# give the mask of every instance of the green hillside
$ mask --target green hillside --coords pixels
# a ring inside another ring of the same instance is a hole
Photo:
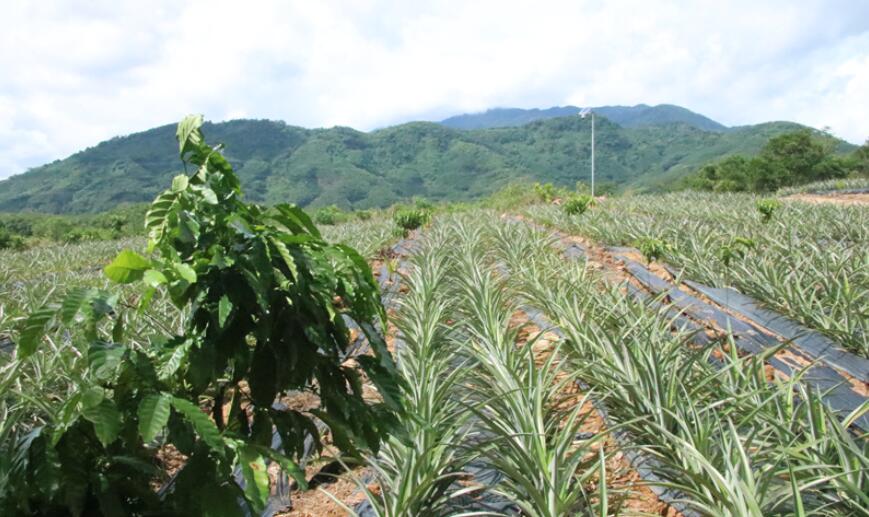
[[[304,206],[338,205],[343,208],[383,207],[416,195],[436,200],[468,200],[487,194],[517,180],[532,180],[570,186],[588,177],[590,120],[574,116],[534,121],[523,126],[473,130],[455,130],[436,123],[415,122],[366,133],[347,128],[305,129],[267,120],[239,120],[203,126],[209,141],[225,143],[226,154],[238,172],[250,199],[267,203],[294,202]],[[115,138],[63,159],[0,182],[0,212],[88,213],[106,210],[123,203],[151,201],[179,170],[172,124],[132,135]],[[708,132],[683,123],[626,128],[601,117],[597,118],[597,178],[626,187],[655,189],[681,177],[707,162],[734,153],[755,154],[770,136],[799,126],[789,123],[773,123],[739,128],[725,132]]]
[[[653,106],[641,104],[633,106],[606,106],[591,108],[598,114],[624,127],[638,127],[676,123],[683,123],[707,131],[727,131],[727,127],[709,118],[679,106],[664,104]],[[466,114],[451,117],[440,122],[443,125],[456,129],[480,129],[519,126],[538,120],[577,115],[582,108],[574,106],[566,106],[541,109],[497,108],[480,113]]]

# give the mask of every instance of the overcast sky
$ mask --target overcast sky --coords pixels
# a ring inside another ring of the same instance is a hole
[[[207,119],[268,118],[308,127],[348,126],[366,130],[415,119],[433,120],[494,107],[533,107],[671,103],[681,105],[731,126],[774,120],[791,120],[817,127],[829,126],[835,134],[857,144],[869,137],[869,1],[859,0],[835,2],[797,1],[531,1],[273,1],[34,1],[3,0],[0,27],[0,179],[67,155],[106,139],[177,121],[188,112],[204,113]]]

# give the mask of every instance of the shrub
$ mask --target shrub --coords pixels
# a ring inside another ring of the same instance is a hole
[[[754,249],[756,246],[756,242],[750,238],[740,237],[734,237],[726,244],[721,246],[718,251],[718,256],[726,268],[729,267],[734,260],[744,258],[744,257],[748,250]]]
[[[394,212],[393,219],[396,225],[403,230],[404,233],[414,230],[427,223],[430,217],[429,211],[413,208],[399,208]]]
[[[83,332],[71,333],[89,364],[88,374],[73,381],[79,385],[54,407],[49,422],[20,437],[6,437],[0,447],[16,461],[0,462],[0,514],[13,515],[248,515],[262,513],[271,492],[265,461],[273,462],[305,488],[305,474],[298,464],[309,442],[319,449],[322,442],[312,414],[329,426],[335,446],[357,456],[360,448],[375,452],[394,424],[400,407],[396,371],[376,324],[386,327],[376,281],[363,258],[350,248],[325,242],[306,213],[292,204],[265,208],[242,201],[239,181],[220,151],[205,144],[200,130],[202,117],[188,117],[177,127],[181,158],[195,174],[176,176],[171,188],[157,197],[147,214],[149,257],[125,249],[104,271],[114,283],[142,285],[138,311],[144,311],[157,290],[163,290],[176,309],[188,315],[176,330],[154,330],[145,343],[128,344],[119,296],[93,289],[73,290],[61,305],[47,305],[31,314],[23,324],[17,340],[17,358],[22,361],[38,352],[47,329],[81,324]],[[151,484],[159,475],[157,453],[166,444],[189,456],[165,499],[161,501]],[[343,361],[351,338],[345,318],[357,321],[375,353],[357,357],[354,367]],[[316,391],[320,406],[304,413],[273,405],[277,399],[292,391]],[[362,373],[375,384],[384,401],[369,403],[362,396]],[[273,428],[281,437],[280,451],[271,448]]]
[[[775,199],[766,198],[756,201],[756,208],[761,215],[763,223],[768,223],[771,219],[777,209],[781,207],[781,202]]]
[[[0,227],[0,250],[7,249],[22,249],[24,246],[24,240],[20,236],[12,234],[4,229],[5,228]]]
[[[334,205],[317,208],[313,215],[314,222],[321,225],[334,225],[345,221],[347,217],[346,214]]]
[[[672,250],[672,246],[664,240],[656,238],[645,237],[638,240],[635,244],[645,258],[648,263],[658,260],[664,256],[668,251]]]
[[[565,213],[570,216],[580,215],[586,212],[589,207],[593,205],[594,199],[589,195],[572,195],[565,200],[562,206]]]
[[[556,198],[558,193],[558,189],[554,185],[550,183],[543,184],[535,183],[533,188],[535,193],[541,201],[548,203],[552,202]]]

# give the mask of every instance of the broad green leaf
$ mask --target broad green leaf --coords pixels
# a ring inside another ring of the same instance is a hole
[[[219,327],[223,328],[231,312],[233,307],[232,303],[226,295],[223,295],[220,299],[218,306],[218,317]]]
[[[191,424],[200,438],[214,450],[222,455],[223,453],[223,444],[220,432],[214,422],[197,406],[191,402],[182,398],[174,397],[172,403],[175,409],[184,416],[187,421]]]
[[[292,204],[280,204],[275,207],[284,217],[288,218],[296,224],[315,237],[320,237],[321,234],[308,215],[305,211],[296,205]]]
[[[96,321],[102,317],[113,313],[117,305],[118,294],[110,295],[106,292],[102,292],[92,298],[88,309],[91,313],[91,317]]]
[[[216,193],[211,189],[207,187],[201,188],[201,193],[204,201],[209,204],[214,205],[218,205],[218,199]]]
[[[190,244],[194,243],[199,238],[200,232],[200,226],[195,217],[193,217],[188,211],[181,211],[178,216],[178,222],[177,226],[178,230],[177,236],[182,242]]]
[[[89,368],[96,379],[103,380],[108,380],[112,378],[120,365],[126,351],[126,348],[120,345],[104,343],[95,343],[88,349],[88,358]]]
[[[154,201],[146,214],[145,221],[145,228],[152,229],[162,226],[165,222],[165,216],[175,203],[178,197],[177,193],[170,190],[167,190],[160,194]]]
[[[266,452],[272,460],[278,463],[281,467],[282,471],[294,479],[302,490],[308,490],[308,485],[305,475],[305,471],[295,462],[286,456],[268,448]]]
[[[167,278],[161,271],[150,269],[145,272],[143,276],[143,280],[145,284],[151,287],[157,287],[160,285],[167,283]]]
[[[236,232],[245,237],[250,238],[254,236],[254,233],[247,222],[243,218],[237,214],[233,214],[229,219],[228,226],[236,230]]]
[[[160,380],[165,381],[177,372],[181,365],[187,358],[191,344],[189,341],[185,341],[185,342],[174,347],[168,356],[158,368],[158,375]]]
[[[95,292],[95,290],[90,288],[75,288],[68,293],[62,303],[60,312],[61,320],[64,324],[69,324],[88,302]]]
[[[18,357],[22,359],[29,357],[36,349],[45,333],[45,329],[56,313],[55,309],[48,307],[43,307],[33,312],[25,321],[20,332],[18,343]]]
[[[401,378],[392,374],[393,370],[384,366],[378,359],[367,355],[361,355],[356,358],[360,365],[378,389],[379,393],[383,396],[384,402],[390,406],[393,410],[398,411],[402,409],[401,401],[402,399]]]
[[[291,276],[290,281],[296,281],[299,275],[298,268],[285,243],[282,242],[276,238],[272,237],[270,240],[271,244],[277,249],[278,253],[285,263],[286,264]]]
[[[188,187],[189,181],[188,176],[181,174],[183,175],[178,175],[173,178],[171,189],[175,192],[180,192],[184,190]]]
[[[325,411],[313,408],[310,412],[326,424],[331,432],[334,443],[342,450],[347,451],[352,454],[358,454],[358,450],[354,444],[352,430],[343,422],[335,418]]]
[[[253,447],[242,447],[239,452],[239,462],[242,470],[242,474],[245,482],[244,491],[246,498],[257,514],[261,513],[268,501],[270,493],[270,483],[266,465],[263,456]]]
[[[81,401],[82,405],[85,409],[91,409],[99,405],[105,399],[105,390],[97,386],[89,388],[82,393]]]
[[[172,396],[166,393],[150,394],[141,401],[138,410],[138,426],[139,432],[144,442],[148,443],[154,440],[159,432],[166,426],[169,418],[172,402]]]
[[[148,231],[149,240],[148,245],[149,252],[153,250],[156,245],[162,238],[166,227],[167,215],[176,205],[178,198],[178,194],[170,190],[167,190],[160,194],[155,200],[146,214],[145,219],[145,226]]]
[[[179,123],[176,135],[179,145],[179,153],[182,157],[190,147],[201,144],[202,140],[199,130],[203,122],[203,115],[188,115]]]
[[[94,429],[97,437],[104,446],[107,446],[116,440],[121,428],[121,416],[114,403],[108,399],[104,399],[100,404],[92,408],[83,410],[82,415],[94,425]]]
[[[191,284],[195,283],[197,279],[197,275],[195,271],[192,267],[187,264],[183,263],[174,263],[174,268],[181,278]]]
[[[107,277],[118,283],[124,284],[133,282],[142,278],[144,274],[151,266],[151,262],[144,257],[130,250],[123,250],[112,263],[107,266],[104,271]]]

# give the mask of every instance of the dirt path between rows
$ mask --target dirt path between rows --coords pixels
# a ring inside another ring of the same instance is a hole
[[[627,515],[654,515],[668,517],[685,517],[682,513],[659,498],[651,488],[630,463],[623,451],[623,446],[607,428],[607,423],[591,398],[585,398],[576,383],[569,383],[564,390],[565,398],[561,403],[566,408],[584,401],[580,415],[586,419],[581,428],[581,432],[594,434],[603,433],[607,437],[602,443],[591,446],[594,453],[602,445],[607,454],[605,480],[611,498],[608,502],[610,508],[616,508],[616,516],[623,512]],[[550,357],[555,343],[562,339],[559,335],[551,331],[544,331],[521,309],[517,309],[511,317],[511,328],[519,328],[517,346],[524,346],[533,338],[532,352],[537,366],[542,367]],[[591,493],[597,492],[600,478],[596,476],[586,488]],[[563,371],[557,375],[557,381],[561,382],[567,374]]]
[[[858,205],[869,205],[869,193],[852,193],[848,194],[842,193],[832,193],[830,194],[797,194],[783,198],[785,201],[797,201],[815,204],[822,203],[829,203],[849,206]]]

